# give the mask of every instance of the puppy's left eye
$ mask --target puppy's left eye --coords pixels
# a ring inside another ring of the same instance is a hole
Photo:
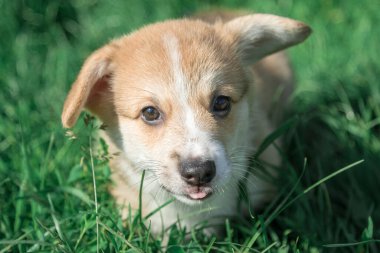
[[[213,101],[212,107],[212,111],[214,115],[221,117],[223,117],[227,115],[230,112],[231,108],[231,98],[227,96],[217,96]]]
[[[161,115],[159,111],[159,110],[154,107],[150,106],[143,108],[141,112],[141,116],[144,121],[149,124],[155,124],[161,119]]]

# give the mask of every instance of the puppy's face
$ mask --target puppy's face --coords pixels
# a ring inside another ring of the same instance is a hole
[[[180,27],[189,33],[181,32],[171,23],[160,26],[146,34],[144,30],[126,39],[114,59],[115,67],[112,78],[113,96],[122,142],[122,150],[137,170],[146,169],[148,173],[152,172],[162,188],[188,203],[207,198],[219,187],[223,186],[232,173],[230,159],[232,148],[243,144],[237,140],[237,132],[243,130],[240,134],[244,136],[247,132],[245,128],[249,119],[247,93],[249,85],[246,75],[238,59],[231,51],[226,42],[219,38],[215,31],[207,26],[193,27],[193,22],[182,22]],[[128,48],[132,43],[136,43],[136,47]]]
[[[251,81],[249,65],[268,54],[301,41],[308,35],[309,29],[297,22],[268,15],[255,15],[236,19],[225,24],[209,25],[200,21],[172,21],[149,26],[128,36],[112,42],[89,57],[84,66],[66,101],[62,118],[65,126],[69,126],[74,123],[82,107],[86,107],[95,113],[109,128],[108,132],[111,138],[123,152],[132,168],[126,168],[138,173],[145,169],[153,185],[157,185],[174,195],[178,199],[189,204],[201,202],[225,187],[229,181],[239,179],[239,175],[243,175],[242,169],[234,164],[244,164],[244,158],[252,148],[250,142],[250,117],[255,117],[250,113],[253,105]]]

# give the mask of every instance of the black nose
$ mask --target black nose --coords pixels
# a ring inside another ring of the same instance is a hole
[[[194,185],[200,185],[208,183],[213,179],[216,173],[216,170],[214,161],[206,160],[208,161],[196,160],[187,160],[182,162],[181,161],[179,170],[183,180],[189,184]]]

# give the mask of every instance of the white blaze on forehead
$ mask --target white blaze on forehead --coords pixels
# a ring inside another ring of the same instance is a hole
[[[214,161],[217,169],[216,176],[216,180],[226,180],[230,174],[227,156],[224,148],[222,144],[211,137],[211,134],[201,128],[196,120],[196,111],[190,106],[189,101],[190,92],[189,82],[183,72],[182,63],[182,57],[178,39],[172,34],[167,34],[163,36],[163,43],[169,57],[170,63],[171,65],[174,88],[175,98],[180,105],[181,111],[175,112],[179,115],[183,115],[183,122],[185,130],[184,135],[179,137],[183,139],[184,146],[180,155],[185,159],[194,158],[199,158]],[[214,79],[216,72],[210,71],[204,73],[198,84],[203,87]]]
[[[164,45],[167,52],[169,56],[169,58],[171,62],[171,67],[173,71],[173,81],[175,85],[176,91],[182,99],[182,95],[187,101],[188,90],[187,92],[187,82],[186,78],[183,73],[181,65],[181,53],[179,48],[179,44],[178,40],[174,35],[170,34],[165,34],[163,37]]]
[[[182,112],[176,112],[184,115],[184,121],[186,130],[186,136],[184,136],[186,145],[189,145],[190,154],[188,155],[195,156],[204,156],[206,152],[207,146],[208,134],[201,130],[197,124],[195,118],[195,114],[194,109],[190,107],[189,102],[189,93],[190,93],[188,80],[187,79],[183,72],[182,66],[181,62],[182,58],[181,52],[179,46],[179,42],[177,38],[172,34],[165,34],[163,37],[164,45],[169,57],[171,65],[174,86],[176,97],[181,106]]]

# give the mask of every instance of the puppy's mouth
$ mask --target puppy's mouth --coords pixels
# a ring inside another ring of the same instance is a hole
[[[178,196],[185,197],[190,200],[193,200],[202,201],[208,198],[213,194],[213,190],[212,187],[208,186],[189,186],[185,189],[183,193],[174,192],[166,187],[164,185],[163,188],[170,193]]]
[[[211,196],[213,192],[212,188],[211,187],[203,186],[193,186],[186,189],[186,197],[193,200],[203,200]]]

